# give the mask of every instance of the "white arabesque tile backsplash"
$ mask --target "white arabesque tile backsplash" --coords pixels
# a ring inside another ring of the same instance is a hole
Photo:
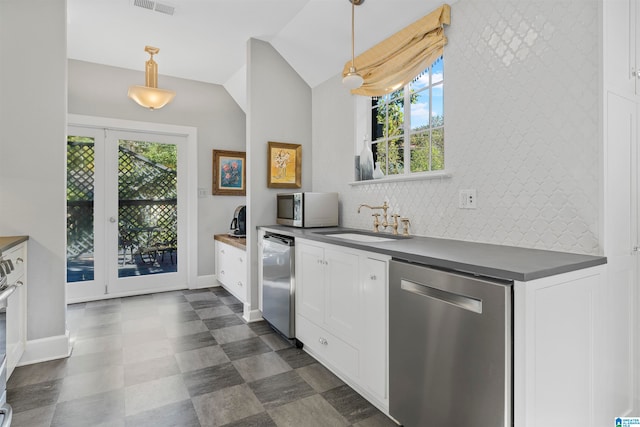
[[[452,24],[447,30],[448,44],[445,50],[445,96],[446,170],[452,174],[450,178],[350,186],[330,180],[320,183],[314,182],[314,189],[328,190],[332,186],[341,190],[341,224],[346,227],[371,228],[372,220],[369,210],[357,215],[358,204],[389,202],[393,212],[411,218],[411,234],[592,254],[599,253],[600,130],[599,125],[599,41],[598,4],[595,0],[513,2],[509,1],[460,1],[452,5]],[[458,193],[460,189],[477,189],[478,205],[476,210],[458,209]],[[341,176],[349,179],[353,172]]]

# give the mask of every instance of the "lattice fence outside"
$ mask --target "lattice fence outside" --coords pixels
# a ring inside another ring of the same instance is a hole
[[[140,155],[124,147],[119,147],[119,193],[118,220],[121,233],[118,249],[124,250],[124,246],[133,247],[139,250],[141,246],[161,243],[175,247],[177,239],[177,176],[175,170],[155,163]],[[93,142],[82,142],[68,141],[67,162],[67,258],[71,259],[93,250],[94,179],[95,161],[94,146]],[[142,242],[137,238],[131,238],[129,232],[138,231],[152,227],[155,231],[147,236],[154,240]],[[123,234],[127,234],[126,238],[127,242],[123,242]]]

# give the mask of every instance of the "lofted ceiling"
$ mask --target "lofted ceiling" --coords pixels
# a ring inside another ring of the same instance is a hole
[[[144,51],[145,44],[157,47],[161,50],[155,58],[159,65],[160,83],[163,75],[224,85],[245,69],[247,39],[254,38],[268,42],[282,55],[310,86],[314,87],[339,73],[351,54],[351,3],[346,0],[67,0],[68,16],[68,58],[141,71],[148,56]],[[372,46],[438,7],[443,2],[434,0],[366,0],[355,12],[355,47],[356,55]],[[157,4],[163,12],[135,5],[134,1],[153,8]]]

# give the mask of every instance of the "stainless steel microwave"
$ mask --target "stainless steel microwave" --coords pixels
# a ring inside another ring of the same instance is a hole
[[[306,228],[315,227],[329,227],[338,225],[338,193],[314,192],[299,192],[295,193],[281,193],[277,194],[277,218],[276,222],[283,225]]]

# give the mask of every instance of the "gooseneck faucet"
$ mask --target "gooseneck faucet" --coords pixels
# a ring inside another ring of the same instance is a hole
[[[379,209],[383,209],[383,220],[380,224],[377,217],[380,214],[373,214],[375,218],[374,221],[374,232],[378,232],[378,226],[380,225],[385,228],[389,225],[388,221],[387,212],[389,206],[386,200],[382,206],[371,206],[367,204],[361,204],[358,208],[357,213],[361,213],[361,208],[365,207],[372,210]]]

